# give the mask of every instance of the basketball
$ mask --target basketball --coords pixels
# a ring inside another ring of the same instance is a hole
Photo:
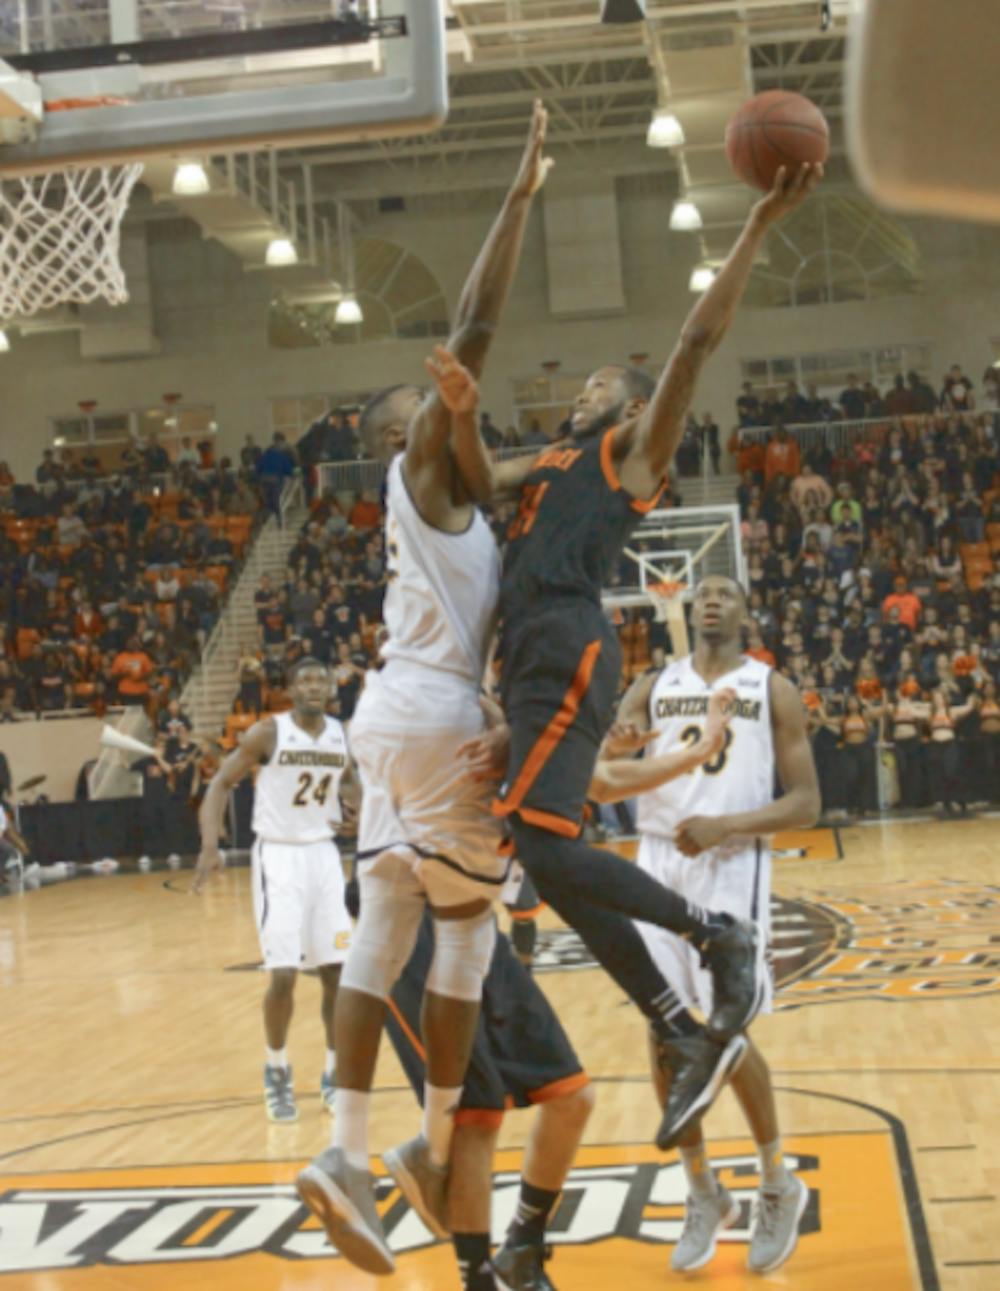
[[[803,95],[783,90],[769,90],[756,95],[743,105],[730,121],[726,131],[726,151],[731,168],[743,182],[756,189],[767,191],[772,187],[778,167],[825,162],[829,151],[829,127],[821,110]]]

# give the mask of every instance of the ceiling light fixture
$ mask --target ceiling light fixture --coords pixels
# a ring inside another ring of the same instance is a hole
[[[357,300],[352,294],[344,297],[337,305],[335,315],[335,322],[339,325],[355,325],[363,322],[363,312]]]
[[[279,237],[271,240],[267,248],[265,260],[268,267],[279,267],[298,264],[298,255],[294,243],[287,238]]]
[[[702,218],[699,210],[695,203],[687,199],[679,199],[674,203],[669,220],[669,228],[673,231],[693,231],[700,230],[703,226]]]
[[[647,133],[647,146],[655,148],[670,148],[682,146],[685,141],[684,131],[679,121],[675,115],[663,109],[655,109]]]
[[[338,237],[341,265],[345,277],[343,297],[338,304],[335,313],[335,322],[339,325],[357,325],[363,321],[363,314],[356,296],[356,267],[350,213],[344,201],[337,204],[338,230]]]
[[[211,187],[207,172],[201,162],[183,162],[176,167],[172,183],[172,192],[176,195],[192,196],[208,193]]]
[[[711,286],[715,279],[717,273],[712,267],[703,264],[695,267],[689,279],[689,288],[692,292],[701,293]]]

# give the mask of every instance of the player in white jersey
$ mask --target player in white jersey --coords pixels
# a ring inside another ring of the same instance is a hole
[[[643,774],[643,762],[599,765],[596,792],[606,801],[639,793],[639,867],[692,902],[756,922],[762,949],[769,938],[770,855],[767,837],[779,830],[811,827],[819,817],[820,796],[801,698],[791,682],[742,652],[741,634],[746,615],[746,597],[737,581],[712,575],[697,586],[691,614],[697,642],[694,653],[636,681],[622,703],[617,733],[625,745],[646,746],[650,767],[682,750],[700,750],[697,770],[667,781]],[[769,1068],[753,1042],[731,1082],[757,1143],[761,1162],[761,1182],[748,1261],[752,1271],[766,1274],[784,1262],[793,1251],[809,1190],[785,1168]],[[704,1266],[714,1254],[718,1232],[737,1221],[739,1208],[709,1167],[700,1125],[696,1120],[678,1140],[689,1187],[686,1223],[672,1260],[673,1269],[687,1272]],[[671,1021],[683,1032],[691,1008],[707,1012],[711,1006],[711,980],[690,943],[656,926],[637,924],[651,954],[677,998]],[[725,693],[729,721],[722,738],[706,749],[705,730],[715,696]],[[652,1071],[660,1100],[665,1106],[671,1094],[666,1073],[653,1054]],[[759,1008],[769,1012],[773,987],[769,970]],[[774,797],[775,769],[783,789]]]
[[[198,893],[222,863],[219,838],[231,789],[246,775],[256,772],[253,824],[252,883],[254,908],[264,965],[270,976],[263,1007],[267,1054],[264,1070],[265,1105],[271,1121],[298,1120],[291,1067],[287,1060],[286,1041],[293,1008],[295,985],[299,968],[316,967],[322,983],[321,1014],[328,1048],[319,1092],[332,1112],[336,1082],[334,1012],[341,969],[349,948],[352,925],[344,901],[345,880],[335,836],[342,821],[340,794],[349,790],[350,765],[347,741],[342,723],[324,713],[333,689],[329,667],[312,658],[299,660],[288,678],[293,710],[264,718],[249,729],[241,745],[225,760],[209,786],[200,811],[202,845],[192,890]]]
[[[363,793],[358,845],[361,913],[343,975],[336,1020],[338,1080],[332,1145],[298,1176],[299,1192],[345,1257],[370,1273],[387,1274],[396,1267],[375,1206],[367,1149],[370,1095],[389,992],[410,956],[427,907],[435,919],[435,948],[424,997],[421,1028],[427,1057],[422,1134],[383,1158],[408,1199],[435,1235],[447,1236],[446,1181],[453,1124],[474,1040],[482,990],[497,935],[491,905],[502,889],[507,863],[498,855],[499,831],[490,814],[487,787],[467,780],[457,750],[485,726],[478,698],[495,618],[499,587],[499,559],[494,538],[476,503],[490,491],[490,470],[475,418],[478,377],[517,266],[531,202],[548,169],[544,148],[547,114],[537,103],[521,167],[462,293],[450,342],[427,363],[436,387],[428,398],[415,386],[391,386],[371,399],[361,415],[361,433],[388,465],[386,541],[388,574],[382,670],[370,675],[350,727]]]

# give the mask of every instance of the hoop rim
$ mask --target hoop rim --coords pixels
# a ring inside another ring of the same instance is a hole
[[[43,106],[46,113],[55,112],[92,109],[106,107],[114,107],[129,106],[133,101],[125,97],[113,95],[96,95],[94,96],[79,96],[45,101]]]

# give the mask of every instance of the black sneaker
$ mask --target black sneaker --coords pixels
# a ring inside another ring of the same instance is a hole
[[[713,1009],[707,1024],[708,1034],[724,1042],[745,1029],[757,1012],[763,999],[764,986],[758,959],[757,930],[753,925],[744,921],[734,921],[722,931],[712,936],[704,945],[701,956],[702,962],[711,974],[713,985]]]
[[[656,1138],[656,1146],[665,1152],[675,1146],[686,1129],[701,1119],[721,1090],[729,1076],[738,1068],[750,1044],[746,1036],[738,1035],[726,1043],[721,1043],[702,1033],[658,1042],[658,1055],[662,1066],[670,1074],[670,1088],[667,1102]]]
[[[498,1291],[557,1291],[545,1272],[544,1263],[551,1258],[551,1247],[531,1244],[517,1246],[505,1242],[495,1255],[493,1262],[494,1277]]]

